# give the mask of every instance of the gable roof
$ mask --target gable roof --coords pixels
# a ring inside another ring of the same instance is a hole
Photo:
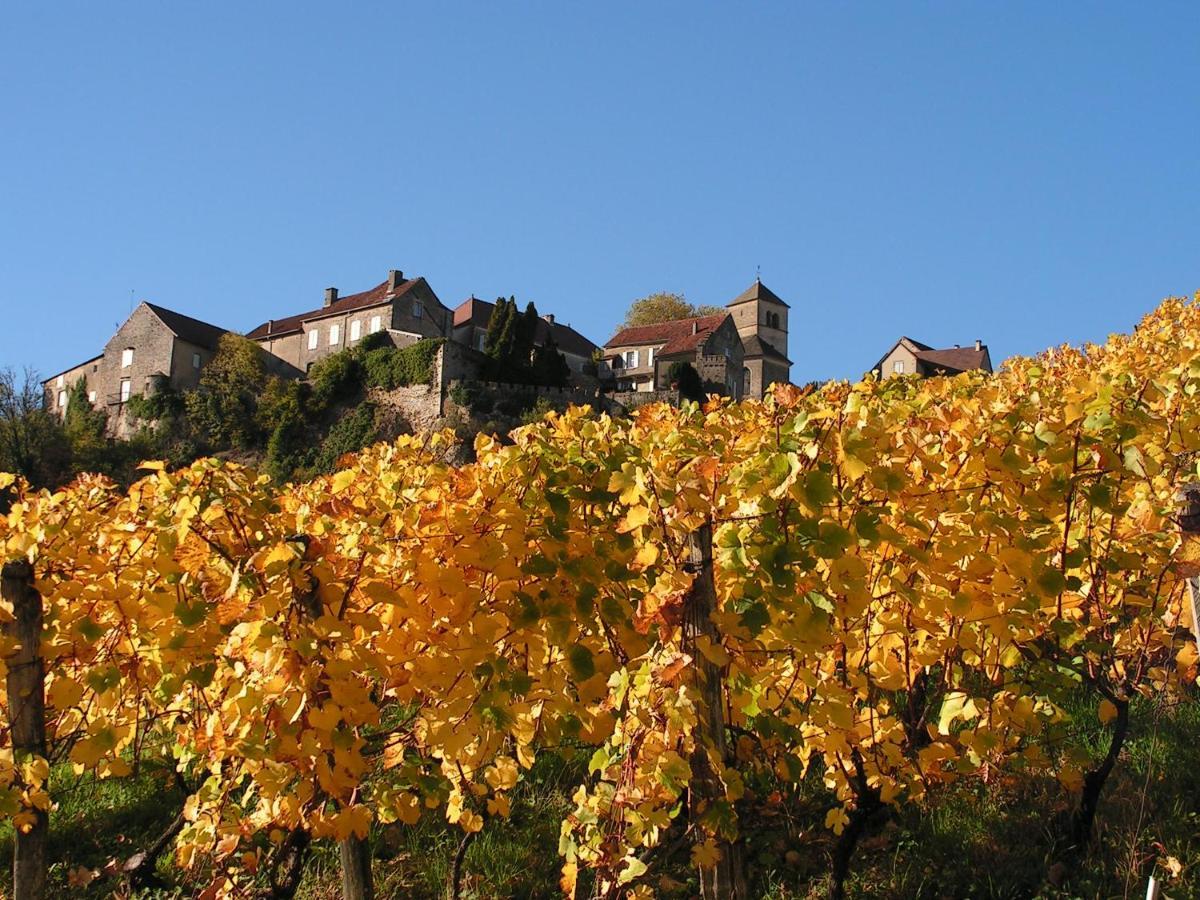
[[[757,356],[774,359],[791,365],[791,361],[782,353],[771,344],[762,340],[758,335],[750,335],[743,338],[744,358],[748,359]]]
[[[980,344],[978,351],[974,346],[949,348],[939,350],[903,335],[887,351],[871,369],[881,373],[882,364],[895,349],[903,344],[909,348],[918,361],[918,372],[923,375],[946,374],[956,374],[977,369],[981,369],[988,372],[992,371],[989,352],[986,344]]]
[[[623,328],[605,344],[606,349],[619,347],[641,345],[662,345],[657,353],[661,356],[693,350],[701,344],[729,318],[729,313],[719,313],[713,315],[674,320],[646,325]]]
[[[215,351],[221,336],[227,333],[227,330],[146,301],[144,305],[152,312],[180,339],[201,347]]]
[[[387,280],[366,291],[340,298],[330,305],[280,319],[274,319],[261,324],[246,334],[248,338],[257,340],[302,331],[305,322],[369,307],[383,305],[403,296],[423,282],[428,287],[423,277],[403,281],[394,292],[390,291]]]
[[[590,357],[598,346],[567,324],[549,321],[543,316],[539,316],[539,323],[534,338],[535,345],[544,346],[551,335],[554,343],[560,351],[582,357]],[[453,324],[455,328],[469,325],[487,330],[496,303],[480,300],[472,296],[454,309]]]
[[[981,345],[978,351],[974,346],[936,350],[919,351],[915,355],[929,374],[934,374],[939,370],[943,370],[949,375],[979,369],[991,371],[989,355],[986,345]]]
[[[40,382],[43,386],[48,384],[58,377],[74,370],[95,362],[104,358],[102,353],[55,373],[44,379]]]
[[[747,302],[760,301],[771,302],[790,309],[788,304],[756,278],[755,282],[746,290],[725,305],[731,307]]]

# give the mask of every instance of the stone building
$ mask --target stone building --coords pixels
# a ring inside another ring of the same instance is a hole
[[[534,347],[544,347],[551,338],[555,346],[565,359],[572,373],[581,375],[592,361],[597,345],[571,327],[558,322],[553,314],[541,315],[534,339]],[[495,307],[494,303],[477,299],[472,295],[454,310],[452,336],[454,341],[482,352],[490,320]]]
[[[788,356],[788,305],[757,278],[752,286],[725,305],[735,322],[744,347],[744,365],[742,375],[742,397],[761,399],[772,383],[789,383],[791,362]]]
[[[914,374],[924,377],[939,375],[953,375],[972,370],[982,370],[989,373],[993,371],[988,347],[977,339],[973,346],[961,347],[957,345],[952,348],[938,350],[907,337],[901,337],[883,357],[872,367],[872,371],[880,378]]]
[[[366,335],[386,331],[396,347],[404,347],[424,338],[451,337],[452,319],[450,310],[444,306],[423,277],[406,279],[401,270],[391,270],[384,282],[366,291],[340,298],[336,287],[326,289],[324,302],[321,307],[279,319],[273,319],[254,328],[247,335],[269,353],[301,371],[306,373],[313,363],[341,350],[351,348]]]
[[[95,407],[110,412],[110,423],[119,420],[125,403],[134,395],[148,396],[167,387],[182,390],[197,387],[202,367],[215,355],[219,339],[227,330],[147,302],[142,302],[106,344],[100,355],[43,381],[48,409],[59,415],[65,414],[70,391],[77,381],[84,379],[89,401]]]
[[[674,362],[689,362],[699,372],[706,391],[741,399],[743,395],[744,348],[732,315],[721,313],[714,315],[690,318],[622,329],[607,342],[604,349],[606,361],[612,369],[618,391],[636,391],[643,392],[669,389],[669,369]]]

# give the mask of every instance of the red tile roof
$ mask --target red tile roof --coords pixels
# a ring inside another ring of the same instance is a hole
[[[606,349],[629,346],[662,345],[658,352],[660,356],[690,351],[698,347],[729,317],[726,312],[713,315],[683,319],[647,325],[624,328],[612,337],[605,345]]]
[[[387,280],[366,291],[339,299],[329,306],[280,319],[271,320],[258,326],[247,334],[249,338],[259,340],[301,331],[304,322],[373,306],[382,305],[404,295],[424,279],[419,277],[402,282],[394,292],[389,291]]]

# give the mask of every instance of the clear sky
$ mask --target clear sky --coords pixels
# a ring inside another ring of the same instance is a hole
[[[632,299],[657,290],[679,291],[695,302],[724,303],[749,285],[760,265],[763,281],[790,303],[793,381],[858,375],[904,333],[938,347],[984,339],[995,359],[1128,329],[1163,296],[1200,290],[1200,3],[580,3],[10,2],[0,17],[0,365],[32,365],[47,375],[96,354],[137,299],[146,299],[236,330],[319,305],[326,285],[351,293],[378,284],[391,267],[426,276],[444,303],[514,294],[604,343]]]

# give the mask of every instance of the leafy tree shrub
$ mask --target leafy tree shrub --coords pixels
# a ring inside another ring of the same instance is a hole
[[[433,377],[433,365],[439,348],[445,343],[443,339],[427,339],[402,349],[383,347],[371,350],[363,355],[363,365],[366,386],[385,389],[431,382]]]
[[[331,427],[316,456],[314,467],[315,472],[328,472],[334,469],[339,458],[348,453],[354,453],[373,442],[379,435],[375,423],[375,405],[365,401],[341,418]]]
[[[630,327],[716,314],[725,311],[720,307],[705,305],[693,305],[681,294],[666,292],[657,292],[634,301],[627,312],[624,323],[624,327]]]
[[[521,417],[521,424],[524,425],[534,424],[540,422],[545,418],[547,414],[555,410],[554,406],[546,396],[541,396],[534,405],[525,411]]]
[[[45,409],[43,389],[35,373],[27,368],[20,376],[10,368],[0,369],[0,470],[20,475],[36,487],[55,486],[69,479],[72,473],[70,445],[60,423],[52,413]]]
[[[308,381],[312,390],[312,396],[317,406],[323,408],[352,398],[362,390],[364,375],[363,366],[354,350],[346,350],[334,354],[314,364],[309,372]]]
[[[260,446],[263,437],[257,418],[258,396],[266,379],[264,352],[258,345],[243,336],[227,333],[220,338],[217,352],[203,370],[198,390],[186,394],[186,416],[194,431],[206,437],[217,448],[249,449]]]
[[[107,465],[110,459],[108,438],[106,434],[107,416],[104,411],[95,409],[88,398],[86,382],[81,378],[75,382],[69,392],[68,403],[63,422],[63,430],[71,450],[73,471],[108,472]]]

